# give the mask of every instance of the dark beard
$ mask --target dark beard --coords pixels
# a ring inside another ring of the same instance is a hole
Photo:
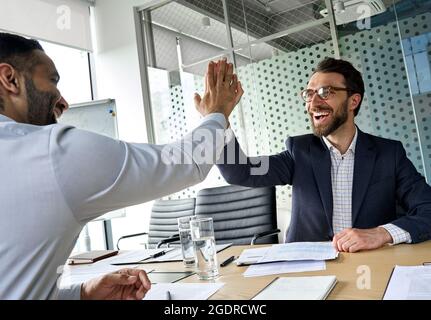
[[[38,125],[43,126],[57,123],[53,110],[54,110],[55,104],[58,98],[57,95],[48,92],[44,92],[39,90],[35,87],[34,82],[30,79],[26,79],[25,84],[27,93],[28,109],[28,120],[29,124]]]
[[[338,113],[333,115],[333,121],[330,123],[325,127],[316,128],[314,125],[313,119],[311,116],[311,123],[314,135],[318,136],[319,137],[326,137],[332,133],[336,130],[347,121],[348,115],[348,100],[346,100]]]

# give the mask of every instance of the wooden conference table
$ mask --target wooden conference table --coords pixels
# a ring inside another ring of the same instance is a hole
[[[388,246],[376,250],[353,253],[341,253],[336,261],[326,261],[326,270],[322,271],[294,273],[245,278],[242,274],[248,267],[239,267],[234,263],[219,269],[221,275],[214,281],[226,284],[210,299],[246,300],[250,299],[266,286],[275,278],[279,276],[301,276],[324,275],[336,275],[338,282],[327,299],[382,299],[388,281],[394,265],[422,265],[422,263],[431,261],[431,240],[418,244],[404,244],[393,246]],[[143,269],[158,271],[190,271],[180,262],[169,262],[167,263],[157,263],[141,265]],[[219,263],[233,255],[238,256],[242,251],[251,246],[232,246],[217,254]],[[370,284],[369,288],[359,289],[357,283],[361,286],[361,280],[369,270]],[[206,282],[198,279],[197,275],[192,275],[179,282]]]

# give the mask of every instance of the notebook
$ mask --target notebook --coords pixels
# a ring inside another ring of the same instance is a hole
[[[68,262],[68,264],[72,265],[79,264],[87,264],[92,263],[115,255],[119,252],[115,250],[94,250],[88,252],[79,254],[69,257]]]
[[[337,280],[335,276],[332,275],[328,276],[319,276],[297,277],[279,277],[277,278],[255,296],[252,300],[325,300],[333,288],[335,287]]]

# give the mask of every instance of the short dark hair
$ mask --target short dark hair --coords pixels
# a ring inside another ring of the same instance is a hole
[[[314,70],[313,74],[318,72],[325,73],[332,73],[330,72],[338,73],[344,76],[345,82],[346,87],[350,89],[349,96],[353,93],[357,93],[361,95],[361,101],[356,109],[355,109],[354,113],[355,117],[358,113],[364,97],[365,89],[364,82],[361,74],[350,62],[340,59],[336,59],[328,57],[319,63],[315,70]]]
[[[9,64],[16,69],[21,72],[32,72],[33,67],[37,64],[37,60],[34,55],[34,50],[39,50],[44,51],[42,47],[38,41],[33,40],[22,37],[17,35],[6,33],[0,32],[0,63],[5,63]],[[4,110],[4,101],[0,95],[0,110]]]
[[[38,41],[30,39],[25,38],[17,35],[6,33],[0,33],[0,63],[6,63],[10,64],[15,68],[20,71],[30,71],[34,65],[36,61],[34,57],[34,51],[39,50],[44,51],[42,47]]]

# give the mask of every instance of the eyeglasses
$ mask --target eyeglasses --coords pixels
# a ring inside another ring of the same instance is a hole
[[[316,89],[318,90],[308,89],[303,90],[300,94],[302,98],[306,103],[311,102],[311,101],[316,93],[319,97],[319,98],[323,100],[327,100],[332,92],[333,94],[335,90],[336,91],[343,91],[352,92],[352,90],[348,88],[344,88],[328,86],[327,86]]]

